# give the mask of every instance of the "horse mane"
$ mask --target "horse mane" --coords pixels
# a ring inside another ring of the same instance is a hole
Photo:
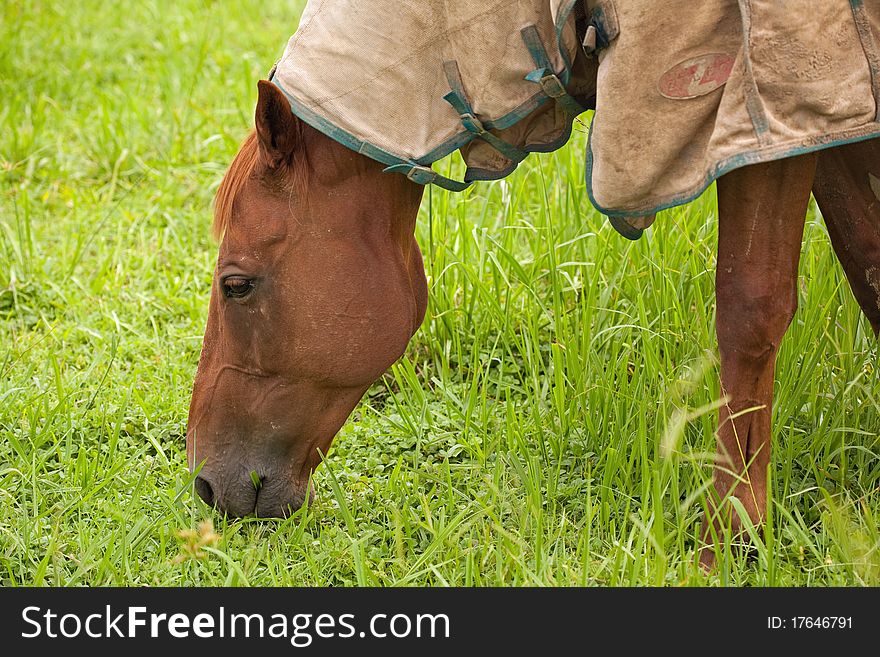
[[[233,203],[239,191],[255,169],[259,158],[259,149],[256,131],[252,130],[243,142],[238,152],[230,165],[219,186],[214,200],[212,234],[215,239],[220,241],[229,225],[232,217]]]
[[[212,234],[217,241],[221,241],[231,221],[234,201],[244,184],[254,173],[260,160],[258,136],[254,128],[244,140],[219,185],[214,200]],[[308,188],[308,176],[310,161],[305,134],[305,124],[297,119],[295,126],[296,133],[295,140],[299,146],[290,163],[289,167],[285,167],[282,178],[282,186],[289,185],[292,192],[304,198]]]

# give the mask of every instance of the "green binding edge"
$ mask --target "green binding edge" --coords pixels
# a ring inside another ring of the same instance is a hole
[[[720,177],[734,170],[744,166],[777,160],[880,137],[880,122],[867,123],[862,126],[828,135],[825,140],[809,146],[797,145],[787,147],[783,144],[771,150],[749,150],[726,158],[707,171],[702,180],[689,190],[680,194],[655,201],[655,205],[631,210],[616,210],[602,206],[595,198],[592,183],[593,159],[592,138],[597,117],[594,111],[589,130],[586,156],[585,179],[588,198],[593,206],[607,217],[614,228],[625,237],[634,240],[639,238],[644,231],[629,224],[625,219],[645,216],[691,202],[705,192],[708,187]],[[854,13],[862,8],[863,0],[849,0]],[[866,53],[872,75],[880,79],[880,71],[875,70],[870,56]],[[880,119],[880,102],[876,102],[878,119]]]
[[[350,149],[387,165],[385,171],[401,173],[418,184],[435,184],[451,191],[463,191],[475,180],[499,179],[508,175],[516,166],[492,176],[485,170],[467,171],[463,182],[445,177],[433,170],[430,165],[479,137],[466,129],[450,138],[428,153],[413,159],[397,155],[359,138],[341,128],[328,119],[307,108],[274,78],[274,66],[268,79],[281,90],[289,101],[292,112],[309,125]],[[542,90],[508,113],[494,120],[479,118],[485,129],[503,130],[521,121],[547,102],[555,99],[545,94]],[[555,74],[563,85],[567,85],[571,76],[571,61],[562,44],[562,32],[577,0],[568,0],[561,8],[555,23],[557,46],[564,63],[563,70]],[[526,152],[546,151],[546,145],[537,145],[533,147],[525,146],[522,150]],[[564,141],[560,140],[554,143],[554,151],[566,143],[571,133],[570,124]],[[577,114],[570,117],[572,122]],[[471,177],[471,172],[479,177]]]
[[[612,219],[634,218],[652,214],[693,201],[701,195],[718,178],[733,170],[754,164],[768,162],[880,137],[880,123],[869,123],[859,127],[829,135],[825,141],[807,146],[800,145],[787,147],[783,145],[771,151],[765,150],[751,150],[736,154],[721,161],[708,171],[702,180],[688,191],[657,201],[655,205],[631,210],[616,210],[602,206],[595,198],[592,185],[593,156],[592,149],[592,136],[596,118],[595,112],[590,126],[587,145],[585,178],[588,197],[594,208]],[[611,223],[620,232],[615,221]],[[632,231],[642,231],[630,226]]]

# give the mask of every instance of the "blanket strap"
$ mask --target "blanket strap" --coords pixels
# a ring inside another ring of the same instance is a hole
[[[541,40],[540,34],[534,24],[521,29],[521,36],[533,59],[538,68],[526,75],[524,79],[540,85],[543,91],[548,97],[553,98],[569,115],[576,116],[583,112],[584,108],[567,92],[563,83],[554,72],[552,64]]]
[[[476,117],[464,88],[459,67],[456,60],[443,62],[444,71],[451,89],[452,90],[442,97],[458,112],[461,121],[466,130],[487,143],[509,160],[518,163],[526,157],[528,153],[503,140],[485,128],[484,124]]]
[[[450,191],[459,192],[468,188],[471,183],[453,180],[438,173],[430,167],[402,158],[355,138],[348,140],[342,140],[334,135],[341,131],[334,131],[333,126],[329,128],[316,128],[355,151],[389,166],[382,170],[387,173],[400,173],[406,176],[409,180],[422,185],[435,184]],[[277,62],[269,72],[268,80],[272,82],[278,65]],[[279,88],[287,97],[293,103],[292,97],[279,84]]]
[[[472,184],[469,182],[464,182],[453,180],[438,173],[428,166],[420,165],[418,163],[410,161],[402,161],[399,163],[393,164],[384,169],[383,172],[390,173],[400,173],[406,176],[409,180],[422,185],[434,184],[450,191],[459,192],[468,188]]]

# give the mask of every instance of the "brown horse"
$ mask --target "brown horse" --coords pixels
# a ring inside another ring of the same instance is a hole
[[[423,187],[400,175],[383,173],[383,165],[340,145],[295,117],[286,98],[273,83],[260,81],[254,131],[244,143],[219,188],[215,205],[215,231],[222,239],[212,288],[206,334],[193,391],[187,435],[187,456],[191,468],[200,467],[195,490],[208,503],[231,515],[283,516],[300,507],[309,491],[309,480],[335,435],[364,393],[402,353],[426,313],[427,285],[414,227]],[[741,529],[740,519],[724,501],[737,496],[754,523],[761,523],[766,511],[774,369],[777,349],[796,309],[796,278],[806,210],[812,191],[818,201],[836,251],[858,301],[876,333],[880,328],[880,227],[876,205],[880,200],[880,142],[872,140],[735,170],[718,179],[719,237],[716,289],[722,389],[727,402],[720,412],[714,496],[704,528],[705,543],[715,543],[721,529]],[[712,563],[713,551],[702,551],[703,564]]]

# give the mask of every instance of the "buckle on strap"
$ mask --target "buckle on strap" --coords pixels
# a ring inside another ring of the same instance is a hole
[[[488,133],[481,121],[471,112],[460,114],[460,119],[465,128],[469,131],[481,137]]]
[[[529,25],[521,29],[521,36],[537,68],[525,76],[526,80],[540,85],[545,95],[555,100],[560,107],[573,117],[578,115],[585,110],[566,90],[563,82],[554,71],[552,63],[542,42],[541,37],[535,25]],[[567,69],[562,71],[563,79],[568,80],[569,72]]]
[[[568,95],[563,84],[556,75],[547,69],[538,69],[526,75],[526,79],[539,84],[546,95],[556,100]]]
[[[486,142],[503,156],[513,162],[518,163],[526,157],[527,153],[521,149],[511,144],[489,131],[475,113],[467,96],[461,76],[457,61],[450,60],[443,63],[443,67],[450,86],[450,91],[442,97],[458,113],[460,121],[467,131]]]
[[[404,162],[387,166],[383,171],[387,173],[402,173],[412,182],[423,185],[431,184],[435,184],[450,191],[459,192],[468,188],[472,183],[457,181],[443,176],[427,166],[420,165],[414,162]]]
[[[436,173],[431,168],[417,165],[412,165],[405,173],[406,178],[407,178],[413,182],[423,185],[430,184],[433,180]]]

